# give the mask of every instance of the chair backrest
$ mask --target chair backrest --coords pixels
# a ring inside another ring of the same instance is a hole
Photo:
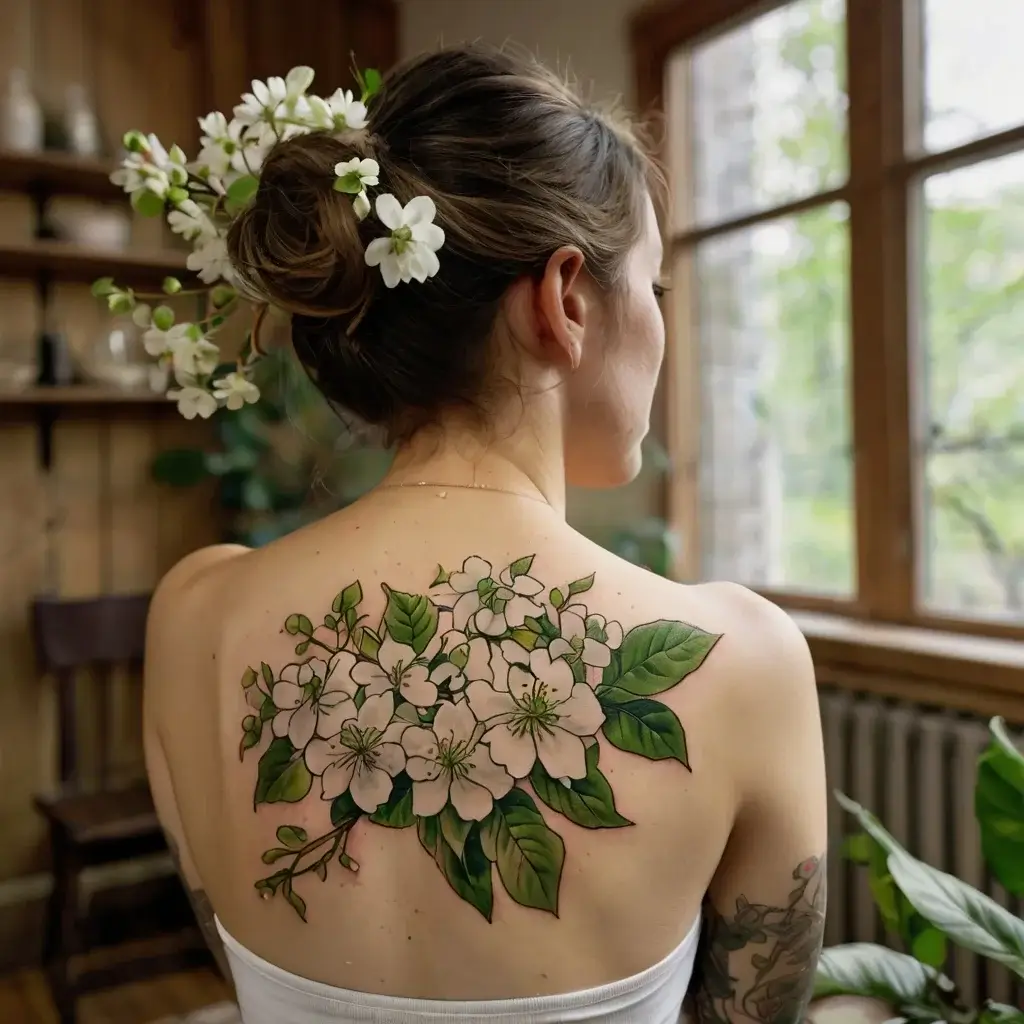
[[[98,725],[98,781],[101,786],[107,781],[111,760],[108,732],[110,714],[109,701],[112,680],[121,666],[136,670],[143,659],[146,619],[150,599],[148,595],[112,595],[80,600],[38,599],[33,604],[33,631],[38,662],[41,672],[53,674],[57,683],[59,746],[58,774],[62,785],[82,782],[79,754],[78,683],[80,674],[86,670],[94,675],[97,684],[94,690],[96,706],[90,708]]]

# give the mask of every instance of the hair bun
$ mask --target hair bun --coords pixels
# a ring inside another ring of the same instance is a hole
[[[265,160],[254,199],[232,224],[228,238],[229,254],[243,289],[289,313],[321,318],[346,316],[358,319],[372,297],[375,285],[374,274],[364,261],[365,243],[351,197],[334,190],[335,166],[342,161],[373,156],[371,138],[363,133],[352,133],[339,138],[322,132],[299,136],[279,142]]]

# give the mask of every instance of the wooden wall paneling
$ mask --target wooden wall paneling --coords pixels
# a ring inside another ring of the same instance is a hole
[[[36,432],[31,425],[0,421],[0,482],[3,496],[0,502],[0,696],[5,710],[0,725],[0,826],[5,840],[0,846],[0,879],[27,873],[37,867],[45,833],[39,817],[31,812],[31,797],[52,774],[56,756],[50,724],[54,710],[52,696],[37,678],[29,628],[29,603],[41,580],[44,549],[41,525],[44,509],[36,463]]]

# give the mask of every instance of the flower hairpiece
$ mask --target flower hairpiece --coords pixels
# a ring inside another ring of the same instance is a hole
[[[340,88],[327,98],[311,95],[314,69],[296,66],[284,77],[254,82],[229,117],[216,110],[199,119],[199,154],[191,162],[179,146],[165,147],[155,135],[132,131],[124,136],[125,157],[110,179],[130,195],[133,208],[144,216],[164,216],[171,230],[193,246],[185,265],[200,281],[186,288],[177,277],[165,277],[161,291],[147,293],[120,286],[109,276],[95,282],[92,291],[115,313],[130,314],[142,329],[145,350],[155,359],[154,387],[165,389],[185,418],[208,417],[219,408],[235,410],[261,397],[253,376],[257,357],[250,339],[236,361],[226,363],[214,338],[223,324],[241,308],[243,298],[228,258],[226,239],[230,224],[258,191],[260,171],[270,150],[278,141],[314,131],[338,133],[362,130],[367,124],[367,102],[381,88],[381,74],[372,68],[355,74],[360,96]],[[379,183],[379,168],[373,160],[355,160],[338,164],[336,188],[352,194],[357,216],[366,217],[371,209],[366,189]],[[192,295],[203,305],[201,318],[179,322],[166,297]],[[402,241],[403,268],[412,268],[409,254],[420,242],[410,234],[413,247]],[[427,264],[417,261],[415,278]]]
[[[433,200],[426,196],[416,196],[403,207],[393,194],[383,193],[377,197],[373,207],[379,220],[390,231],[387,236],[374,239],[367,245],[363,258],[369,267],[379,266],[386,287],[391,288],[414,280],[421,283],[438,272],[439,262],[436,253],[445,243],[444,230],[434,223],[436,208]],[[362,222],[372,210],[366,189],[379,184],[379,165],[374,159],[356,157],[336,164],[334,190],[353,195],[353,205],[357,218]]]

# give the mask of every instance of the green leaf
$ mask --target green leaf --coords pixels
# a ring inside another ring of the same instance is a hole
[[[493,911],[492,866],[482,851],[479,826],[472,828],[467,837],[462,859],[456,855],[444,837],[437,817],[417,819],[417,831],[420,843],[434,860],[443,875],[457,895],[476,909],[489,922]]]
[[[444,584],[448,582],[450,578],[450,573],[444,570],[442,566],[438,564],[436,573],[434,579],[430,585],[432,588]]]
[[[510,897],[520,905],[548,911],[557,916],[560,880],[564,859],[564,844],[560,836],[548,827],[532,798],[522,789],[514,788],[506,796],[495,802],[493,810],[481,827],[482,846],[489,859],[494,861],[504,886]]]
[[[255,793],[254,804],[281,802],[298,802],[308,794],[312,785],[312,778],[301,756],[295,757],[295,749],[287,738],[275,738],[259,760],[258,777]]]
[[[947,943],[946,936],[939,930],[933,927],[923,930],[915,936],[910,945],[910,951],[915,958],[922,963],[935,968],[941,967],[945,962],[947,955]]]
[[[852,943],[829,948],[823,951],[818,965],[814,993],[815,999],[838,995],[853,995],[877,999],[889,1004],[898,1013],[906,1006],[922,1007],[934,1003],[937,1011],[943,1002],[953,1004],[955,989],[952,982],[932,968],[920,963],[911,956],[868,943]]]
[[[271,864],[283,857],[290,855],[294,856],[295,852],[294,850],[279,847],[265,850],[261,856],[262,863]]]
[[[356,608],[361,602],[363,598],[363,594],[360,582],[357,580],[342,590],[340,595],[341,603],[340,612],[346,612]]]
[[[978,1024],[1024,1024],[1024,1009],[1018,1009],[1009,1005],[987,1002],[981,1015],[978,1019]]]
[[[172,295],[176,294],[182,290],[182,285],[180,280],[172,276],[168,276],[163,279],[161,288],[164,293],[168,295]]]
[[[556,609],[560,609],[566,601],[560,589],[555,588],[551,590],[549,595],[551,603]]]
[[[114,281],[112,277],[104,277],[96,280],[91,286],[91,293],[94,297],[99,298],[106,297],[115,291]]]
[[[302,614],[294,613],[287,617],[285,624],[285,631],[292,635],[296,635],[311,636],[314,630],[311,622],[308,617]]]
[[[511,639],[527,651],[533,650],[538,641],[538,633],[528,629],[516,629],[511,632]]]
[[[613,686],[641,697],[653,696],[672,688],[700,666],[719,638],[719,634],[712,634],[682,622],[660,620],[633,628],[626,634],[620,647],[603,673],[602,687]]]
[[[402,829],[412,826],[416,821],[412,808],[412,781],[404,771],[394,777],[392,792],[387,802],[379,806],[375,812],[369,816],[369,820],[376,824],[391,828]]]
[[[635,699],[623,702],[609,702],[607,693],[599,694],[606,717],[602,728],[604,736],[616,747],[652,760],[675,759],[689,769],[685,734],[675,713],[665,705],[649,699]]]
[[[625,827],[634,824],[616,811],[612,789],[598,767],[600,750],[598,743],[593,743],[586,751],[587,776],[583,779],[573,780],[568,788],[548,774],[539,760],[535,764],[529,779],[536,794],[548,807],[560,813],[579,826],[592,829]]]
[[[258,676],[255,670],[250,666],[245,669],[241,678],[241,684],[243,689],[247,689],[252,685],[256,683]]]
[[[363,812],[355,803],[348,790],[336,798],[331,802],[330,817],[332,826],[337,827],[347,822],[356,820]]]
[[[441,832],[445,840],[459,859],[463,859],[465,843],[474,823],[465,821],[459,816],[452,806],[448,803],[438,816],[438,821]]]
[[[306,921],[306,903],[302,897],[289,887],[286,892],[286,896],[287,900],[303,921]]]
[[[381,73],[377,70],[373,68],[368,68],[363,70],[362,74],[363,102],[371,98],[380,90],[383,81]]]
[[[858,833],[845,838],[842,848],[843,855],[848,859],[859,864],[868,864],[874,843],[866,833]]]
[[[568,587],[568,596],[571,597],[585,592],[591,589],[594,583],[595,577],[595,573],[591,573],[589,576],[572,581]]]
[[[274,718],[277,712],[276,706],[274,704],[272,697],[268,695],[261,705],[259,715],[261,721],[265,722]]]
[[[424,651],[436,633],[438,622],[438,610],[426,597],[403,593],[388,589],[387,593],[388,601],[384,619],[389,634],[396,642],[411,647],[418,655]]]
[[[334,615],[329,613],[324,616],[324,625],[329,629],[337,631],[339,624],[339,619]]]
[[[163,214],[165,206],[164,200],[148,188],[139,188],[131,194],[131,207],[143,217],[157,217]]]
[[[517,559],[510,564],[509,569],[510,575],[513,580],[523,575],[527,575],[531,570],[535,555],[531,554]]]
[[[353,640],[358,650],[363,657],[372,660],[376,659],[381,645],[381,639],[370,627],[362,626],[353,632]]]
[[[958,945],[1002,964],[1024,979],[1024,922],[982,893],[955,877],[921,862],[904,851],[890,853],[888,863],[894,882],[918,912]]]
[[[308,840],[308,835],[306,831],[298,826],[285,825],[278,828],[276,834],[278,841],[287,847],[298,848],[302,847]]]
[[[268,688],[272,686],[274,682],[274,678],[273,671],[269,665],[265,662],[261,662],[261,672],[264,682]]]
[[[1017,896],[1024,896],[1024,755],[1014,746],[1000,718],[991,721],[992,740],[979,759],[975,796],[975,811],[979,826],[984,856],[994,875],[1007,890]]]
[[[192,487],[208,476],[208,472],[205,453],[197,449],[170,449],[157,454],[151,464],[151,474],[157,482],[179,487]]]
[[[259,179],[253,175],[244,175],[233,182],[227,189],[227,196],[233,203],[246,204],[255,194],[259,185]]]
[[[174,325],[175,319],[174,311],[169,307],[165,305],[160,305],[155,308],[152,313],[152,321],[154,326],[163,331],[167,331]]]

